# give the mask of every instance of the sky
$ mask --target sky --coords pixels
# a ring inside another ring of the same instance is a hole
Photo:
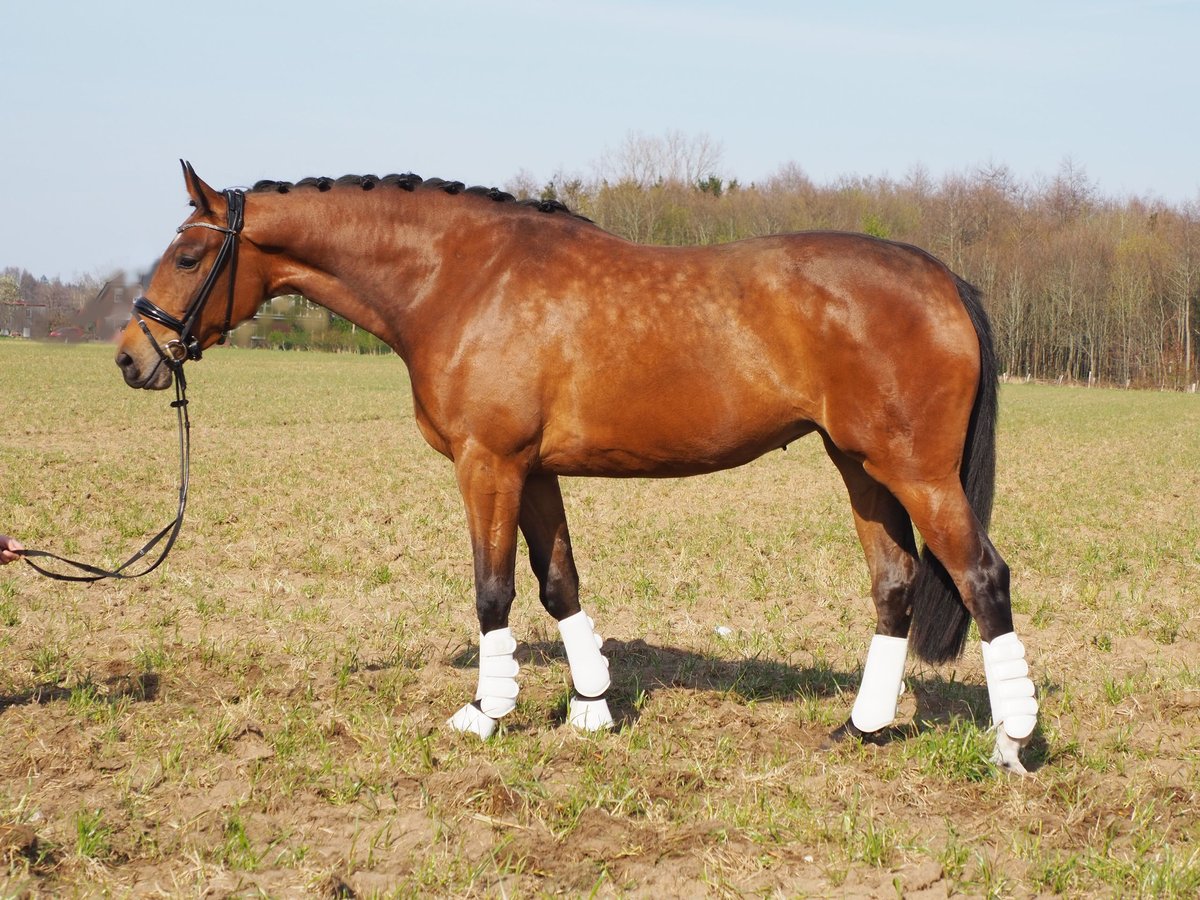
[[[0,0],[0,265],[67,280],[147,269],[188,213],[178,159],[188,159],[214,188],[249,185],[262,178],[294,181],[307,176],[403,172],[503,187],[522,174],[541,184],[560,171],[592,176],[600,160],[636,135],[705,137],[721,148],[721,173],[746,185],[794,164],[820,185],[847,176],[900,178],[920,167],[935,179],[1004,164],[1025,184],[1052,177],[1069,159],[1108,198],[1137,195],[1179,205],[1200,202],[1200,67],[1196,63],[1200,0],[954,2],[649,0],[443,0],[423,4],[377,0],[212,0],[186,4],[150,0]]]

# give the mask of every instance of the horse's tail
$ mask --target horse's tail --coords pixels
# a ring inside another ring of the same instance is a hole
[[[976,288],[955,276],[958,293],[975,329],[980,349],[979,384],[966,435],[961,474],[963,487],[974,514],[985,530],[989,525],[993,504],[995,481],[996,432],[998,406],[998,363],[990,323]],[[913,590],[913,609],[911,642],[916,653],[924,661],[935,664],[951,661],[962,655],[971,619],[950,577],[939,561],[925,547]]]

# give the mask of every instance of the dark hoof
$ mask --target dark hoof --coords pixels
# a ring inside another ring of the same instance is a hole
[[[838,745],[848,740],[853,740],[861,743],[882,746],[890,741],[893,736],[893,728],[884,728],[874,732],[865,732],[856,727],[850,719],[830,733],[823,742],[821,749],[826,750],[832,750]]]

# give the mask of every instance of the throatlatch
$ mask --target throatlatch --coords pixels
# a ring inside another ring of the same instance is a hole
[[[865,733],[875,732],[892,724],[895,718],[899,696],[902,690],[904,669],[907,652],[908,640],[904,638],[875,634],[872,639],[865,664],[861,684],[851,714],[851,721],[856,728]]]
[[[520,667],[514,657],[517,644],[508,627],[480,634],[479,667],[479,678],[475,701],[459,710],[449,721],[450,726],[459,731],[476,733],[480,738],[487,739],[495,730],[496,720],[514,709],[519,689],[516,679]]]
[[[604,695],[611,683],[607,659],[599,652],[604,640],[594,632],[594,622],[581,611],[558,622],[560,633],[563,639],[575,692],[571,699],[568,712],[568,720],[572,726],[588,731],[593,731],[611,727],[613,720]]]
[[[1036,725],[1038,705],[1026,658],[1025,648],[1014,632],[1009,632],[989,642],[981,642],[985,672],[994,725],[1001,728],[1011,738],[1020,741],[1030,736]]]

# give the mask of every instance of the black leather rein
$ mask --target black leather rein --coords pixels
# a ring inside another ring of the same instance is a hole
[[[176,519],[161,530],[120,566],[110,570],[77,561],[46,551],[27,548],[19,552],[25,562],[42,575],[55,580],[75,582],[94,582],[109,578],[124,579],[144,576],[158,567],[165,559],[175,542],[183,523],[187,500],[190,474],[190,422],[187,412],[186,385],[181,370],[177,370],[175,376],[176,400],[171,403],[177,414],[179,430],[180,464],[180,483]],[[125,570],[151,552],[166,537],[165,543],[157,559],[143,570],[129,574]],[[61,562],[85,574],[76,575],[54,572],[32,561],[33,557]]]
[[[176,398],[170,405],[177,413],[180,457],[180,482],[176,517],[120,566],[110,570],[69,559],[46,551],[27,549],[19,552],[28,564],[40,574],[56,580],[76,582],[94,582],[109,578],[124,579],[145,576],[160,566],[172,548],[183,524],[190,479],[190,421],[187,410],[186,386],[183,365],[187,360],[201,358],[200,342],[193,330],[214,289],[217,280],[225,269],[229,269],[227,309],[219,343],[224,341],[231,325],[237,265],[238,238],[243,227],[244,211],[244,193],[228,189],[224,194],[228,205],[227,226],[223,227],[200,222],[181,225],[178,231],[199,227],[220,231],[225,236],[211,269],[181,318],[171,315],[143,296],[133,302],[133,315],[163,363],[172,371]],[[160,345],[146,325],[146,318],[174,331],[180,336]],[[85,574],[76,575],[53,572],[33,562],[32,558],[56,560]],[[124,571],[161,544],[159,556],[143,570],[131,573]]]

